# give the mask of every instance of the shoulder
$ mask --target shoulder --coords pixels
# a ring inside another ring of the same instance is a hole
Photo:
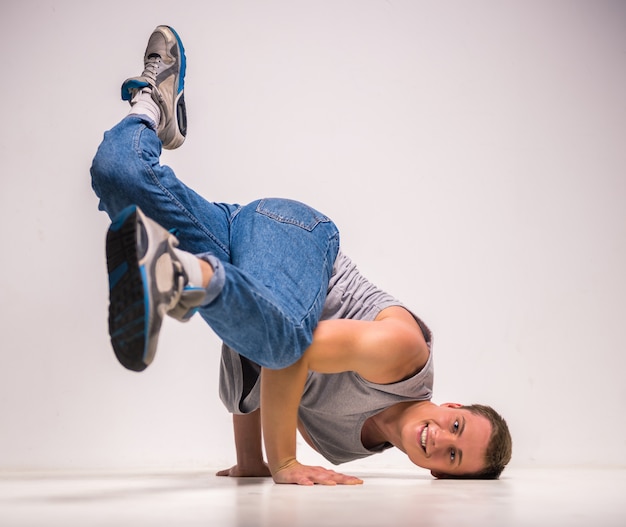
[[[378,333],[375,338],[378,342],[372,344],[381,347],[385,354],[385,366],[380,373],[377,380],[368,379],[383,384],[398,382],[414,375],[422,369],[426,364],[430,355],[430,351],[421,328],[414,316],[407,310],[400,306],[391,306],[381,311],[376,318]]]

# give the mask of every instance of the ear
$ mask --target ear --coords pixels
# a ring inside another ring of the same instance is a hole
[[[441,405],[440,406],[452,408],[459,408],[463,406],[462,404],[458,403],[453,403],[449,402]]]

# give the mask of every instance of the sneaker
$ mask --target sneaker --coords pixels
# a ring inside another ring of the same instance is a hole
[[[109,332],[115,353],[121,364],[129,370],[142,371],[154,360],[159,333],[164,315],[176,306],[181,298],[187,278],[181,263],[173,250],[178,244],[176,237],[149,218],[137,207],[132,205],[121,212],[111,225],[107,234],[106,246],[110,293],[109,318]],[[177,314],[179,319],[185,319],[179,308]]]
[[[184,97],[184,80],[186,69],[186,62],[183,44],[178,35],[171,27],[161,25],[157,27],[150,37],[144,56],[144,70],[141,76],[127,79],[122,85],[121,91],[123,100],[131,101],[138,91],[144,88],[151,89],[152,98],[159,106],[161,110],[161,117],[157,132],[165,149],[175,149],[182,145],[186,137],[187,121]]]

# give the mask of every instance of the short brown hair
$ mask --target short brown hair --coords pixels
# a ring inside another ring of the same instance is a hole
[[[484,468],[477,472],[466,474],[438,474],[437,477],[455,479],[498,479],[503,470],[510,460],[512,455],[512,438],[506,421],[492,407],[478,404],[473,404],[460,407],[477,415],[485,417],[490,423],[492,429],[484,460],[485,464]]]

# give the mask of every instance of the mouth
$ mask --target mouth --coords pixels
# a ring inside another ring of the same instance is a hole
[[[427,453],[426,451],[426,447],[428,436],[428,424],[426,424],[422,430],[421,434],[420,435],[420,445],[425,453]]]

